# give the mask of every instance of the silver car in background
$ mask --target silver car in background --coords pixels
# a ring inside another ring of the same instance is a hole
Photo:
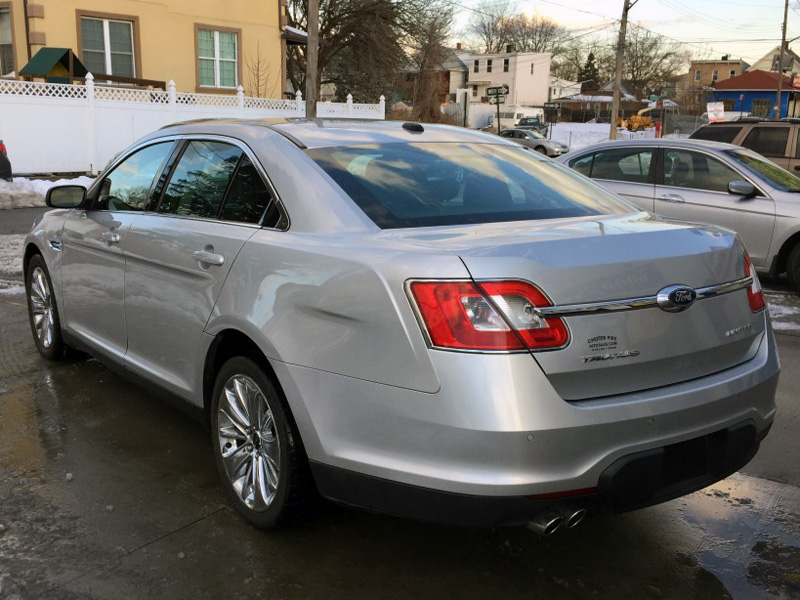
[[[57,209],[42,216],[26,239],[24,261],[32,334],[42,356],[58,360],[72,347],[84,350],[150,389],[195,410],[209,422],[219,472],[232,505],[255,527],[271,527],[297,518],[313,495],[422,520],[483,526],[525,524],[541,534],[576,525],[586,515],[626,511],[668,500],[724,478],[750,461],[774,421],[779,362],[762,291],[742,242],[729,230],[653,218],[555,162],[494,136],[451,127],[389,122],[219,120],[180,124],[159,130],[120,154],[88,190],[72,186],[51,189],[46,201]]]
[[[551,157],[557,157],[569,151],[569,147],[559,142],[549,139],[540,133],[536,131],[525,129],[509,129],[501,131],[498,135],[503,138],[510,139],[519,144],[526,147]]]
[[[800,292],[800,179],[759,154],[736,145],[698,140],[662,139],[606,142],[564,155],[559,160],[631,202],[643,210],[670,218],[716,224],[737,232],[743,240],[756,269],[775,277],[785,272],[794,289]]]

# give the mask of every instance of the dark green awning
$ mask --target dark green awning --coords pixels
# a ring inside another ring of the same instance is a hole
[[[70,83],[72,79],[85,77],[88,71],[81,61],[76,57],[71,49],[65,48],[50,48],[46,47],[40,49],[19,72],[20,75],[30,77],[44,77],[49,83]]]

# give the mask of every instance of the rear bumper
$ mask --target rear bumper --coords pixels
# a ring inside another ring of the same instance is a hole
[[[408,485],[312,462],[312,469],[320,494],[333,500],[406,518],[452,525],[486,527],[526,524],[539,516],[549,514],[565,516],[583,508],[591,514],[611,514],[629,511],[666,501],[706,487],[739,470],[753,458],[770,427],[758,433],[752,421],[745,421],[734,426],[684,442],[636,453],[620,458],[601,473],[597,488],[557,498],[546,498],[531,496],[493,497],[451,493]]]
[[[758,450],[757,434],[767,431],[775,416],[774,401],[780,367],[772,334],[768,327],[755,356],[743,364],[709,376],[651,390],[590,401],[564,402],[528,355],[473,356],[444,352],[431,352],[442,385],[438,393],[428,394],[282,363],[273,363],[299,428],[322,495],[352,504],[433,521],[489,524],[524,521],[543,510],[576,504],[577,496],[559,502],[536,500],[572,490],[596,490],[583,499],[582,507],[601,513],[628,510],[665,500],[705,486],[741,468]],[[645,485],[635,473],[663,472]],[[413,515],[415,504],[426,507]],[[450,517],[463,512],[467,519]],[[705,464],[701,471],[690,469]]]

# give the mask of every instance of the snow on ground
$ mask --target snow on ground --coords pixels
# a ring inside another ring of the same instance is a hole
[[[800,332],[800,297],[793,294],[779,294],[767,292],[765,295],[768,303],[768,307],[773,327],[777,331],[793,331]]]
[[[13,183],[0,181],[0,210],[5,209],[45,206],[45,197],[47,190],[57,185],[81,185],[88,187],[94,180],[88,177],[82,176],[74,179],[64,179],[56,181],[40,180],[33,180],[20,177],[14,178]]]
[[[17,280],[16,283],[22,280],[22,251],[25,235],[0,235],[0,280]]]
[[[566,144],[572,150],[578,150],[590,145],[609,139],[610,129],[609,124],[580,123],[558,123],[553,125],[551,133],[551,138],[556,141]]]

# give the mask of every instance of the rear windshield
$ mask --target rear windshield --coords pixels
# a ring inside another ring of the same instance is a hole
[[[728,143],[732,142],[741,129],[741,126],[727,126],[707,125],[701,127],[690,134],[688,138]]]
[[[774,187],[780,190],[796,193],[800,192],[800,178],[787,171],[781,167],[770,161],[765,160],[756,154],[745,151],[727,151],[727,154],[752,174],[761,178]]]
[[[410,144],[365,145],[307,150],[310,157],[335,181],[378,226],[384,229],[408,227],[440,226],[630,213],[634,208],[563,166],[523,148],[489,144],[418,143]]]

